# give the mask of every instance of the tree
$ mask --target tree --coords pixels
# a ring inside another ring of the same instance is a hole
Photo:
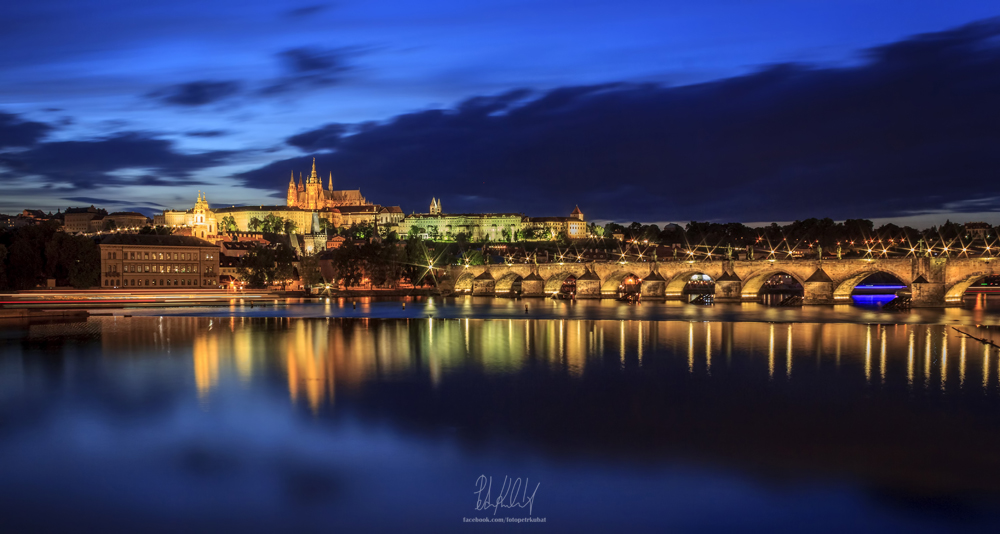
[[[312,256],[306,256],[301,259],[299,267],[299,272],[300,278],[304,286],[309,287],[316,286],[325,282],[320,269],[318,257],[314,255]]]
[[[268,214],[262,222],[261,226],[264,233],[282,233],[284,229],[284,219],[273,214]]]
[[[242,279],[246,281],[247,287],[259,289],[266,288],[275,277],[275,253],[272,249],[259,245],[254,245],[241,257],[237,268],[237,272]]]
[[[260,231],[263,225],[262,221],[256,217],[251,217],[248,223],[248,227],[250,231],[255,232]]]
[[[360,248],[352,245],[345,245],[333,251],[332,263],[335,273],[336,278],[343,283],[345,287],[357,286],[364,277],[364,266],[360,252]]]
[[[438,240],[439,234],[439,230],[437,226],[430,226],[428,229],[428,235],[430,240],[434,241]]]
[[[294,220],[289,219],[284,220],[284,232],[289,235],[296,233],[297,229],[297,225]]]
[[[329,234],[336,233],[336,228],[332,222],[328,219],[321,217],[319,219],[319,227],[320,231],[325,232]]]
[[[10,249],[10,256],[8,276],[11,287],[17,290],[31,289],[38,285],[40,277],[44,275],[44,265],[42,254],[43,246],[36,246],[31,240],[19,234],[15,239]]]
[[[0,244],[0,288],[6,289],[8,285],[6,274],[5,260],[7,256],[7,249],[4,245]]]
[[[235,217],[231,215],[228,215],[222,218],[221,225],[220,225],[223,230],[227,232],[238,232],[238,226],[236,222]]]
[[[103,231],[113,231],[117,229],[117,223],[112,219],[105,219],[103,225]]]
[[[295,253],[286,247],[279,245],[275,252],[275,263],[274,280],[280,283],[284,291],[288,283],[294,276],[294,268],[293,263],[295,260]]]
[[[59,232],[53,235],[45,245],[46,266],[45,273],[47,277],[56,279],[58,285],[70,285],[76,288],[81,289],[99,285],[100,281],[100,254],[97,246],[92,239]]]

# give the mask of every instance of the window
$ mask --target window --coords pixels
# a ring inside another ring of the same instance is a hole
[[[147,263],[144,268],[144,272],[148,272],[150,271],[150,267]]]
[[[133,286],[135,286],[135,279],[131,279],[130,285]]]
[[[163,257],[163,253],[161,252],[160,251],[158,259],[162,260],[164,259]]]
[[[175,252],[173,256],[174,256],[174,260],[178,260],[179,258],[179,254]]]
[[[144,257],[143,259],[148,260],[149,258],[149,252],[145,252],[143,253]]]
[[[118,253],[114,252],[112,254],[112,259],[117,259],[117,254]]]
[[[129,259],[134,260],[136,259],[136,254],[135,252],[131,252],[129,253],[130,257]]]
[[[166,281],[166,285],[170,286],[168,285],[170,285],[170,281],[168,278]]]
[[[149,286],[150,284],[150,280],[146,278],[144,286]],[[154,280],[154,284],[155,286],[155,282]]]

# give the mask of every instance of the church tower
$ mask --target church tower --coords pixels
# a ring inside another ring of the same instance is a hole
[[[316,169],[315,158],[313,158],[312,170],[306,185],[306,202],[305,209],[316,210],[321,208],[325,204],[323,190],[321,181],[318,176]]]
[[[297,190],[295,183],[294,176],[294,171],[291,172],[290,180],[287,193],[286,205],[290,207],[296,207],[298,199]]]

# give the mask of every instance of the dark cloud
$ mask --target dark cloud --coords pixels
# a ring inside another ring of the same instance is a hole
[[[146,97],[168,104],[182,106],[200,106],[217,102],[232,97],[239,93],[242,84],[235,81],[195,81],[167,87],[148,93]]]
[[[289,145],[297,147],[306,151],[312,151],[333,148],[340,142],[342,136],[348,132],[350,127],[348,125],[332,123],[317,129],[293,136],[286,140]]]
[[[260,92],[265,95],[275,95],[301,89],[306,89],[329,86],[339,83],[346,72],[352,69],[348,61],[351,57],[357,54],[358,50],[349,48],[325,49],[310,47],[299,47],[280,52],[277,56],[286,74],[264,87]]]
[[[942,210],[982,211],[985,200],[1000,196],[1000,97],[1000,21],[991,20],[944,32],[924,35],[867,51],[866,63],[848,68],[822,68],[804,65],[779,65],[745,76],[685,87],[627,84],[557,88],[528,101],[524,92],[468,99],[454,109],[420,111],[346,133],[345,125],[329,125],[288,138],[287,143],[306,150],[333,149],[333,153],[317,155],[318,165],[345,188],[362,187],[368,197],[384,204],[402,204],[405,209],[420,209],[431,196],[444,197],[445,210],[484,209],[560,215],[579,203],[589,217],[629,220],[777,220],[811,217],[886,217]],[[282,191],[289,169],[308,169],[309,156],[282,161],[242,175],[250,185]]]
[[[0,148],[24,147],[28,147],[33,145],[46,136],[54,128],[48,124],[20,119],[17,115],[0,112]]]
[[[0,182],[23,182],[26,178],[36,182],[68,184],[77,189],[91,189],[98,186],[125,185],[137,186],[148,185],[181,185],[199,183],[190,176],[196,171],[225,163],[232,153],[219,151],[190,154],[178,152],[170,141],[141,133],[125,132],[110,137],[81,141],[65,141],[42,143],[26,150],[0,155]],[[120,171],[141,169],[144,174],[123,176]]]
[[[210,138],[219,137],[223,136],[228,135],[229,132],[225,130],[197,130],[193,131],[187,131],[184,135],[189,137]]]
[[[331,8],[331,4],[316,4],[292,9],[286,12],[289,17],[298,18],[311,16],[327,10]]]
[[[126,203],[136,206],[143,210],[158,208],[162,209],[164,205],[152,202],[140,202],[132,200],[111,199],[105,198],[82,196],[66,197],[63,200],[74,203],[88,204],[98,206],[103,206],[116,205]],[[132,211],[139,211],[138,208]]]

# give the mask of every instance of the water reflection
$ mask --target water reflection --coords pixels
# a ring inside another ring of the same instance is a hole
[[[433,440],[426,456],[408,457],[405,491],[418,492],[424,463],[475,450],[500,466],[510,450],[540,456],[535,465],[554,470],[573,457],[578,472],[617,472],[623,457],[642,462],[677,462],[704,478],[719,472],[779,480],[804,480],[830,488],[867,488],[850,496],[876,511],[887,505],[867,492],[872,488],[905,500],[968,494],[987,501],[1000,492],[1000,468],[992,457],[1000,442],[999,389],[991,377],[996,351],[943,325],[895,325],[614,320],[460,319],[324,319],[229,317],[106,317],[75,324],[33,325],[9,332],[0,353],[0,432],[41,440],[29,431],[48,417],[101,407],[109,412],[143,404],[135,400],[155,391],[176,403],[175,414],[161,420],[143,413],[154,424],[195,418],[183,408],[186,398],[204,418],[220,411],[240,414],[224,421],[265,443],[273,432],[287,432],[290,443],[314,444],[316,433],[347,418],[378,426],[360,436],[350,464],[362,471],[402,453],[423,435]],[[90,447],[116,448],[114,438],[80,450],[53,437],[62,456],[84,465]],[[0,472],[9,473],[26,460],[24,451],[0,448]],[[1000,341],[996,328],[967,326],[962,329],[984,339]],[[80,402],[67,393],[91,387],[99,401]],[[59,405],[50,412],[34,407],[29,418],[17,414],[32,403]],[[310,422],[306,429],[285,427],[295,414]],[[256,484],[259,474],[247,474],[230,484]],[[517,444],[497,454],[484,451],[507,441]],[[833,503],[824,501],[808,505],[829,512]],[[392,448],[371,437],[388,433]],[[581,503],[567,500],[563,510],[575,510]],[[363,482],[350,489],[362,493]]]
[[[980,344],[943,325],[786,324],[636,321],[423,319],[419,320],[250,318],[240,317],[217,319],[195,317],[137,318],[91,318],[84,326],[36,325],[28,327],[25,340],[58,338],[62,331],[86,328],[96,335],[104,358],[138,357],[145,354],[180,354],[188,349],[195,396],[205,401],[225,382],[246,388],[264,377],[280,373],[287,384],[289,398],[315,410],[333,403],[337,387],[358,388],[366,382],[388,378],[423,376],[436,385],[453,372],[477,369],[487,374],[510,373],[541,367],[579,378],[591,369],[604,369],[607,355],[613,354],[621,369],[670,366],[674,354],[683,354],[683,368],[688,374],[714,376],[713,347],[725,347],[725,369],[734,366],[733,353],[738,354],[741,374],[754,376],[757,361],[764,362],[759,372],[773,380],[777,372],[792,380],[801,374],[824,373],[828,362],[844,370],[836,375],[843,380],[859,379],[868,384],[890,385],[898,380],[913,386],[916,354],[921,354],[922,388],[957,394],[967,381],[968,343]],[[990,346],[982,346],[980,379],[984,389],[990,385]],[[961,329],[992,341],[997,336],[995,328],[967,326]],[[959,379],[955,388],[948,382],[952,366]],[[779,364],[778,352],[785,352]]]

